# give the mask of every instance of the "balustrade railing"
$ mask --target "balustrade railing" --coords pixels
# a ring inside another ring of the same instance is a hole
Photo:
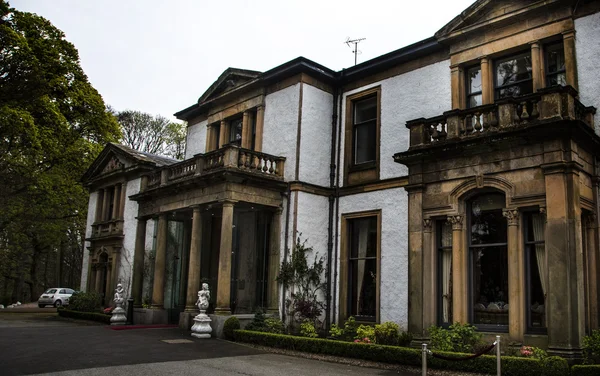
[[[100,237],[114,235],[122,235],[123,231],[123,220],[121,219],[108,220],[110,221],[98,222],[92,225],[92,237]]]
[[[410,147],[478,136],[522,126],[543,120],[560,119],[580,120],[594,129],[594,115],[597,110],[593,107],[585,107],[577,98],[577,93],[572,87],[553,87],[539,90],[535,93],[519,97],[502,99],[493,104],[484,105],[464,110],[456,110],[448,111],[441,115],[427,119],[422,118],[409,121],[406,125],[410,130]]]
[[[192,158],[163,168],[143,177],[142,184],[142,191],[176,182],[184,179],[202,175],[225,168],[234,169],[280,180],[283,179],[284,166],[285,158],[241,148],[235,145],[226,145],[223,148],[203,154],[199,154]]]

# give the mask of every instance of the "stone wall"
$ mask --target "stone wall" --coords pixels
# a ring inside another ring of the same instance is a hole
[[[185,159],[190,159],[196,154],[205,152],[207,131],[207,119],[199,122],[191,124],[187,127]]]
[[[96,209],[98,197],[98,192],[91,192],[89,197],[87,217],[85,236],[86,239],[91,237],[92,233],[92,225],[95,219],[96,215]],[[89,268],[89,252],[88,247],[90,247],[90,242],[86,240],[85,245],[83,252],[82,269],[81,275],[80,290],[83,291],[87,291],[87,283]]]
[[[129,199],[129,196],[138,193],[140,189],[141,179],[138,178],[127,182],[126,200],[124,210],[124,226],[123,230],[124,234],[123,242],[123,246],[121,250],[121,254],[119,276],[127,297],[131,296],[131,285],[133,273],[133,263],[137,225],[138,203]]]
[[[576,40],[576,52],[580,101],[587,106],[594,106],[600,109],[600,81],[597,77],[598,73],[598,57],[600,54],[600,12],[575,20]],[[600,110],[595,115],[595,122],[596,132],[600,135]]]

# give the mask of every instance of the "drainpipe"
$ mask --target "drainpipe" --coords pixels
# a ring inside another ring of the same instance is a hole
[[[337,111],[338,114],[337,119],[337,149],[336,164],[337,168],[336,181],[334,186],[335,208],[335,214],[333,222],[335,226],[334,251],[334,255],[333,259],[334,265],[333,288],[333,302],[332,306],[334,314],[336,311],[337,283],[338,279],[338,246],[339,228],[338,224],[339,216],[339,188],[340,168],[339,170],[340,162],[340,146],[342,129],[341,131],[341,118],[343,90],[342,88],[345,70],[342,69],[339,81],[340,81],[337,98],[338,102]],[[337,323],[337,316],[334,315],[333,323]],[[332,148],[332,157],[336,153]]]
[[[290,211],[291,185],[289,182],[287,192],[283,196],[287,196],[286,209],[285,236],[284,234],[284,255],[283,262],[287,261],[288,257],[289,250],[288,237],[289,231]],[[284,284],[282,284],[281,312],[282,320],[285,324],[286,318],[285,306],[286,296],[286,288]]]
[[[333,193],[329,195],[329,206],[328,219],[329,223],[328,230],[328,246],[327,259],[326,282],[326,328],[329,329],[331,324],[331,305],[332,301],[331,292],[331,277],[332,267],[331,269],[333,246],[333,227],[335,224],[333,216],[334,212],[335,195]],[[335,187],[336,166],[335,161],[335,152],[337,117],[337,101],[338,93],[336,89],[333,96],[332,117],[331,127],[332,125],[331,142],[330,181],[330,189]]]

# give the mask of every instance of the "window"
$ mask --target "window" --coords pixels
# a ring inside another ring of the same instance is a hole
[[[496,99],[518,96],[531,93],[533,92],[533,87],[532,70],[531,57],[529,52],[497,60],[495,66],[495,93]]]
[[[482,83],[481,68],[479,66],[467,69],[466,80],[467,78],[467,108],[471,108],[476,107],[482,105]]]
[[[504,195],[497,193],[490,193],[477,196],[469,202],[469,230],[470,276],[472,322],[481,329],[506,331],[509,317],[508,302],[508,263],[507,240],[507,221],[502,212],[505,200]]]
[[[108,209],[106,214],[105,212],[105,220],[108,220],[113,219],[114,202],[115,192],[115,187],[109,187],[111,188],[107,188],[106,193],[104,197],[109,200],[108,203]]]
[[[545,47],[545,55],[546,87],[561,85],[566,85],[566,72],[565,63],[564,48],[562,43],[551,44]]]
[[[241,118],[237,118],[232,120],[229,122],[229,142],[232,143],[239,145],[241,144],[242,137],[243,123],[243,119]]]
[[[437,246],[438,283],[437,289],[438,293],[438,307],[440,307],[438,317],[438,321],[442,326],[452,324],[452,225],[446,220],[440,220],[436,222]]]
[[[220,130],[221,126],[220,122],[218,122],[211,125],[214,142],[211,150],[216,150],[219,148],[220,142]]]
[[[345,281],[340,284],[340,320],[345,319],[350,316],[354,316],[357,321],[370,322],[377,322],[379,310],[380,240],[380,211],[373,212],[344,215],[342,225],[342,244],[340,281]]]
[[[545,237],[545,219],[542,214],[533,212],[526,212],[524,216],[525,264],[526,272],[527,300],[527,326],[528,332],[545,332],[546,328],[546,308],[545,300],[547,288],[546,276]]]
[[[377,108],[377,99],[375,95],[369,98],[354,102],[353,127],[353,161],[355,165],[371,162],[375,162],[376,158]]]

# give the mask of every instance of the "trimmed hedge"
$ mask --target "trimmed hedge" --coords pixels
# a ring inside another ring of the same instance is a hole
[[[78,319],[89,320],[101,322],[108,324],[110,324],[111,315],[107,315],[102,313],[92,312],[85,312],[75,311],[63,308],[58,310],[59,316],[64,317]]]
[[[571,376],[595,376],[600,375],[600,365],[574,365],[571,369]]]
[[[421,350],[410,348],[358,343],[266,333],[241,330],[234,330],[234,337],[236,341],[290,350],[360,359],[372,361],[421,367]],[[568,365],[565,359],[557,357],[550,357],[552,361],[544,362],[536,359],[517,357],[502,357],[502,376],[543,376],[568,374]],[[484,355],[480,357],[466,361],[449,361],[428,357],[428,368],[496,374],[496,356]],[[435,352],[441,355],[460,358],[472,354],[464,354],[445,352]]]

